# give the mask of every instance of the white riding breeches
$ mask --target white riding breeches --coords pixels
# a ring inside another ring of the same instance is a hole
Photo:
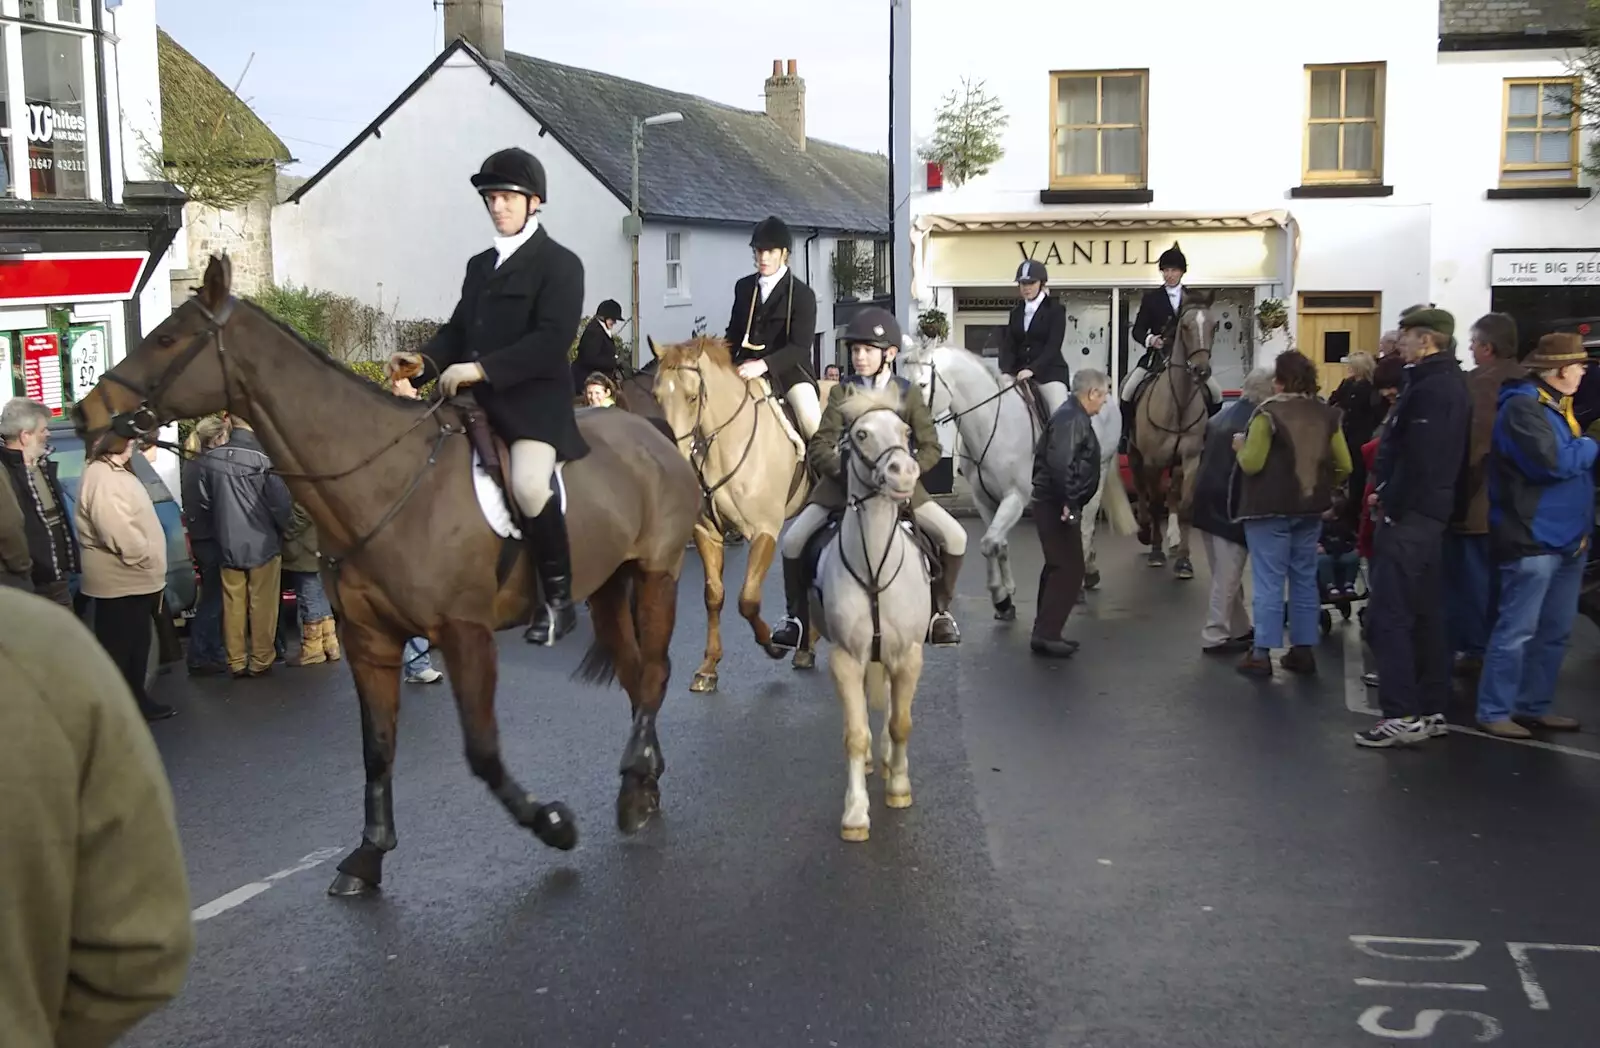
[[[1120,399],[1124,401],[1130,401],[1133,397],[1139,386],[1144,380],[1148,373],[1144,368],[1135,367],[1125,379],[1120,391]]]
[[[796,560],[803,556],[806,545],[819,529],[825,525],[830,511],[815,504],[807,504],[788,526],[780,541],[780,552],[785,559]]]
[[[1044,401],[1047,414],[1051,415],[1064,404],[1069,394],[1069,388],[1065,383],[1057,382],[1038,383],[1038,388]]]
[[[937,503],[928,500],[913,511],[918,524],[933,535],[945,553],[951,556],[963,556],[967,545],[967,535],[963,527],[950,513]]]
[[[1136,367],[1129,373],[1120,390],[1120,399],[1124,401],[1130,401],[1147,375],[1146,369]],[[1213,375],[1207,381],[1207,386],[1212,396],[1212,403],[1221,403],[1223,396],[1220,386]]]
[[[795,415],[801,438],[808,442],[820,426],[821,409],[817,388],[807,383],[798,383],[788,389],[785,398]]]
[[[556,463],[556,453],[554,447],[544,442],[524,439],[513,442],[510,447],[512,492],[519,507],[530,518],[539,517],[553,493],[553,476]]]

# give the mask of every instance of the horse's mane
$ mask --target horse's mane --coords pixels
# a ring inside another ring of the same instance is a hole
[[[872,410],[886,409],[899,413],[903,406],[903,399],[897,385],[891,383],[883,389],[860,389],[844,399],[840,407],[846,425],[852,425],[862,416]]]
[[[655,346],[659,368],[678,367],[692,365],[703,355],[715,366],[729,370],[734,368],[730,347],[724,338],[701,335],[681,343]]]
[[[328,368],[355,386],[378,398],[391,407],[402,409],[425,406],[427,402],[397,396],[377,383],[333,358],[329,352],[305,339],[298,331],[248,299],[237,298],[238,305],[246,308],[253,315],[269,322],[293,342],[306,351],[311,358]]]

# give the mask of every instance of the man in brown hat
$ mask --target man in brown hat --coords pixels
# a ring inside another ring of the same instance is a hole
[[[1458,501],[1446,547],[1446,572],[1449,583],[1449,630],[1460,673],[1478,672],[1493,622],[1495,576],[1489,551],[1489,506],[1487,464],[1501,387],[1507,382],[1523,379],[1525,372],[1516,360],[1518,341],[1515,319],[1505,313],[1490,313],[1480,318],[1471,329],[1469,342],[1475,366],[1466,376],[1472,403],[1469,445],[1458,492]]]
[[[1500,589],[1497,618],[1486,650],[1478,694],[1478,722],[1483,729],[1499,737],[1528,738],[1531,728],[1574,732],[1580,726],[1575,719],[1550,714],[1556,680],[1570,636],[1595,519],[1594,467],[1600,446],[1579,431],[1570,400],[1583,378],[1587,357],[1579,335],[1547,334],[1523,363],[1528,377],[1503,386],[1492,437],[1489,470],[1491,548],[1498,564]]]
[[[1400,346],[1409,373],[1376,455],[1374,518],[1378,521],[1371,567],[1369,613],[1373,652],[1378,665],[1381,721],[1354,736],[1359,746],[1379,748],[1419,743],[1448,732],[1443,714],[1450,687],[1449,643],[1443,613],[1445,594],[1442,571],[1444,535],[1456,507],[1456,483],[1467,447],[1472,408],[1464,374],[1448,347],[1453,342],[1454,317],[1442,309],[1419,309],[1402,316]]]

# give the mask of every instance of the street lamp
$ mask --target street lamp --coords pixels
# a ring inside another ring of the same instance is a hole
[[[677,123],[683,120],[682,112],[673,111],[641,119],[635,118],[632,124],[631,146],[632,158],[632,179],[630,205],[630,213],[625,223],[625,232],[632,240],[632,325],[631,350],[632,364],[636,369],[639,365],[639,328],[640,302],[639,279],[639,251],[642,222],[640,212],[639,156],[646,127]]]

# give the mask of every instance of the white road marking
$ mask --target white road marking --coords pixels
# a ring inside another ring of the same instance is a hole
[[[1347,628],[1342,631],[1344,654],[1345,705],[1353,713],[1371,716],[1381,716],[1381,710],[1369,704],[1369,690],[1362,680],[1364,669],[1364,654],[1359,628]],[[1493,735],[1474,728],[1453,724],[1447,726],[1451,732],[1500,742],[1542,749],[1591,760],[1600,760],[1600,752],[1592,751],[1534,739],[1511,739]]]
[[[1353,980],[1357,986],[1383,988],[1406,988],[1444,990],[1457,990],[1477,992],[1487,992],[1488,988],[1485,984],[1440,982],[1412,982],[1385,980],[1358,977]]]
[[[316,867],[339,854],[342,849],[336,847],[317,850],[305,856],[292,866],[268,875],[260,880],[246,884],[204,904],[192,911],[191,918],[196,923],[213,918],[238,906],[270,889],[277,882],[293,875]]]
[[[1548,1011],[1551,1007],[1548,998],[1534,973],[1529,952],[1536,949],[1566,952],[1600,953],[1600,946],[1579,944],[1560,944],[1507,942],[1507,948],[1516,966],[1531,1009]]]

